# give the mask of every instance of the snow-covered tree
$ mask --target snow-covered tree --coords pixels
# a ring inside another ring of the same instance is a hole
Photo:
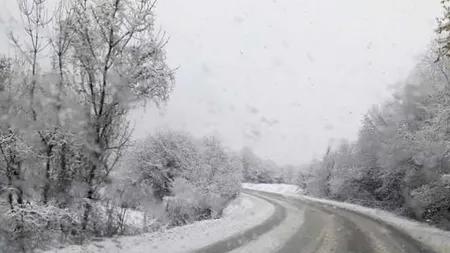
[[[130,144],[129,140],[131,133],[127,118],[128,112],[136,106],[152,103],[159,105],[167,100],[172,91],[174,78],[173,71],[166,65],[164,47],[167,41],[162,33],[154,31],[154,1],[111,0],[90,0],[58,1],[54,13],[51,1],[39,0],[18,0],[24,30],[8,34],[16,49],[16,58],[1,57],[0,62],[0,171],[1,193],[6,193],[10,201],[12,212],[1,219],[15,219],[18,212],[27,215],[27,209],[34,208],[44,213],[48,208],[55,208],[74,216],[73,224],[85,233],[105,234],[99,223],[95,223],[99,213],[113,203],[113,208],[125,206],[132,203],[116,201],[132,191],[133,187],[111,191],[123,194],[109,195],[104,193],[105,187],[122,188],[121,184],[111,180],[111,173]],[[21,236],[27,238],[23,229]],[[25,207],[25,202],[33,207]],[[38,213],[43,217],[48,217],[43,213]]]
[[[311,163],[311,169],[307,182],[307,189],[309,194],[383,208],[420,220],[426,220],[445,228],[449,228],[448,197],[446,176],[449,172],[450,158],[449,160],[450,149],[448,121],[450,117],[450,88],[448,51],[443,40],[438,51],[436,44],[427,52],[402,86],[395,91],[392,98],[384,103],[369,110],[363,119],[357,140],[353,143],[343,145],[328,152],[322,160]],[[442,31],[448,32],[447,26]]]
[[[86,181],[88,188],[86,199],[93,200],[99,185],[105,180],[123,153],[129,139],[130,132],[126,117],[132,103],[141,101],[164,102],[171,92],[173,75],[172,70],[168,68],[165,62],[164,46],[166,42],[164,38],[158,37],[154,31],[153,1],[110,0],[94,1],[77,0],[70,3],[61,33],[70,33],[70,41],[67,51],[71,68],[73,86],[77,91],[78,98],[84,105],[85,119],[83,123],[87,162]],[[86,206],[84,227],[86,225],[91,207],[87,202]]]
[[[130,153],[133,174],[137,175],[136,180],[144,185],[149,185],[152,189],[154,198],[160,202],[164,200],[166,207],[166,213],[171,225],[181,225],[197,220],[219,216],[226,203],[237,196],[240,191],[242,179],[242,165],[240,160],[236,155],[225,149],[221,141],[216,137],[211,136],[201,139],[197,139],[186,133],[169,131],[160,131],[137,143]]]
[[[130,155],[134,158],[133,169],[138,176],[138,180],[144,181],[152,186],[154,197],[159,200],[162,201],[165,196],[171,195],[172,183],[176,177],[183,177],[190,181],[206,179],[206,172],[202,170],[199,165],[199,154],[197,141],[187,134],[170,131],[162,131],[149,136],[145,139],[138,142],[132,150]]]
[[[281,172],[278,167],[273,161],[269,160],[265,160],[255,155],[250,147],[245,147],[241,150],[240,154],[242,162],[243,169],[243,173],[244,181],[248,182],[257,183],[272,183],[279,180],[281,176]]]

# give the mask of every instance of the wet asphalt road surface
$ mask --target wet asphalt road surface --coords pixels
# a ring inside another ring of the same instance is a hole
[[[273,199],[294,205],[300,209],[305,209],[298,215],[304,215],[304,222],[290,239],[275,252],[280,253],[432,253],[434,252],[424,246],[401,231],[388,225],[360,214],[331,206],[293,197],[288,197],[277,194],[250,191],[246,190],[246,193],[265,199],[275,206],[275,212],[271,217],[261,223],[260,225],[220,242],[216,243],[197,251],[197,253],[225,253],[239,248],[254,240],[258,240],[259,236],[270,231],[281,223],[286,216],[286,209]]]
[[[298,206],[306,208],[304,223],[295,235],[277,252],[282,253],[381,253],[432,253],[432,251],[401,231],[381,222],[357,213],[326,205],[298,199],[296,198],[288,198],[288,201]]]

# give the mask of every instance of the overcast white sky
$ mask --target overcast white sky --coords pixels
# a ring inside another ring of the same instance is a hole
[[[167,127],[189,131],[198,137],[212,133],[219,134],[230,147],[238,150],[244,145],[251,145],[258,154],[282,163],[303,163],[324,152],[330,139],[355,138],[362,114],[373,104],[380,102],[389,95],[388,87],[405,77],[413,66],[417,56],[425,50],[432,37],[436,18],[441,12],[438,0],[159,0],[157,7],[157,24],[170,35],[170,42],[167,47],[168,61],[172,67],[179,67],[175,91],[163,114],[153,109],[136,112],[132,118],[136,125],[135,136],[139,139],[156,128]],[[2,19],[7,19],[15,0],[3,0]]]
[[[231,147],[238,149],[245,145],[252,145],[257,153],[281,163],[303,163],[324,152],[330,139],[355,138],[362,114],[374,103],[378,103],[389,94],[387,87],[406,77],[419,54],[423,52],[434,34],[435,18],[441,13],[439,0],[284,0],[161,0],[157,8],[157,22],[171,37],[168,47],[168,60],[171,66],[180,68],[177,73],[177,87],[163,117],[151,110],[137,113],[136,136],[143,136],[156,127],[168,127],[187,130],[199,136],[218,132]]]

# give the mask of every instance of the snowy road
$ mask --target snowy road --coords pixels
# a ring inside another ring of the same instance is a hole
[[[450,234],[419,223],[406,220],[380,211],[327,200],[315,199],[299,195],[295,188],[277,185],[276,187],[259,185],[260,188],[267,188],[267,192],[249,190],[250,186],[246,186],[247,190],[227,207],[222,218],[217,220],[206,220],[189,225],[158,232],[134,236],[112,238],[80,246],[74,245],[61,249],[56,249],[46,252],[59,253],[183,253],[191,252],[198,253],[277,253],[420,253],[447,253],[450,245]],[[433,251],[424,247],[417,240],[433,247]],[[285,195],[277,194],[277,190]]]
[[[270,193],[247,191],[257,197],[264,197],[279,207],[286,208],[285,213],[289,214],[292,210],[288,210],[285,206],[295,206],[299,216],[303,216],[303,221],[297,226],[283,243],[274,244],[277,247],[260,247],[264,252],[293,253],[368,253],[426,253],[433,252],[396,228],[357,213],[328,205],[299,198]],[[268,238],[264,238],[268,233],[258,237],[259,234],[265,233],[268,227],[260,227],[239,235],[230,240],[211,245],[206,251],[198,252],[227,252],[237,246],[236,242],[240,242],[244,245],[231,252],[262,252],[254,246],[267,244],[269,240],[277,240],[278,235],[274,233]],[[286,228],[280,228],[280,231],[286,231]],[[289,215],[281,216],[287,219]]]
[[[355,252],[374,253],[424,253],[433,252],[397,229],[354,212],[338,208],[331,206],[288,197],[289,201],[294,203],[305,209],[305,223],[285,246],[278,251],[282,253],[299,252],[309,253],[308,252],[326,253],[330,252],[341,253]]]

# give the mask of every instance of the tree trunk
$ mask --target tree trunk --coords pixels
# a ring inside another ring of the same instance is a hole
[[[11,162],[12,166],[10,168],[10,173],[8,176],[9,181],[8,186],[9,190],[8,197],[8,201],[10,205],[10,206],[12,210],[14,206],[13,199],[14,195],[15,195],[17,204],[23,204],[23,191],[20,184],[21,168],[21,163],[17,161],[16,156],[11,153],[10,154]]]
[[[95,173],[97,169],[97,165],[96,164],[99,160],[100,155],[99,155],[96,151],[94,155],[95,159],[94,164],[92,164],[87,183],[89,188],[87,194],[86,199],[87,197],[87,201],[85,204],[85,211],[83,216],[82,229],[86,230],[89,220],[90,213],[92,208],[91,203],[93,201],[94,197],[94,189],[93,182],[94,184]]]
[[[45,176],[44,183],[45,183],[43,191],[43,203],[46,204],[48,203],[49,197],[50,186],[51,182],[50,178],[51,162],[51,156],[53,148],[53,145],[47,145],[46,150],[46,163]]]
[[[63,143],[59,152],[60,166],[58,174],[58,182],[57,191],[59,196],[58,201],[58,206],[61,208],[66,208],[69,202],[69,195],[68,193],[70,189],[71,185],[71,178],[67,170],[67,160],[66,155],[67,151],[67,147],[66,143]]]
[[[89,222],[89,218],[92,207],[90,202],[93,200],[93,191],[91,185],[90,187],[91,189],[88,190],[87,197],[88,200],[87,201],[85,204],[85,210],[83,215],[82,228],[84,230],[88,229],[87,228],[88,222]]]

